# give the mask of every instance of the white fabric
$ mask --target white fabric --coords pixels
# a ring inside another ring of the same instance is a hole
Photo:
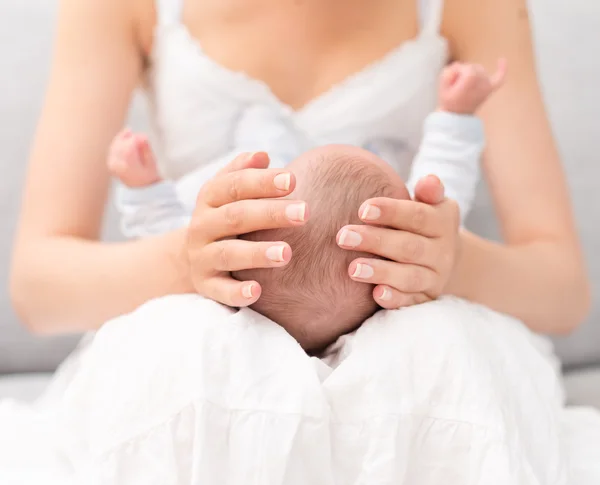
[[[180,21],[181,4],[180,0],[164,0],[159,3],[159,25],[156,31],[154,50],[146,82],[146,93],[152,108],[155,145],[162,171],[166,178],[177,179],[201,167],[209,167],[213,172],[241,152],[263,150],[286,163],[309,149],[330,143],[349,144],[367,148],[378,153],[406,179],[411,162],[419,146],[424,118],[436,108],[438,77],[448,58],[446,41],[439,35],[439,20],[443,0],[430,1],[423,22],[424,27],[416,38],[397,47],[381,59],[336,85],[301,109],[295,110],[279,100],[265,83],[219,65],[204,53],[201,46]],[[189,194],[187,201],[193,201],[195,194]]]
[[[411,169],[411,174],[407,182],[408,191],[413,195],[416,184],[422,177],[431,174],[437,175],[445,185],[446,195],[458,202],[463,223],[471,209],[480,173],[479,167],[484,145],[484,134],[482,122],[476,117],[435,111],[426,118],[423,140]],[[121,228],[124,235],[130,238],[135,238],[163,234],[188,224],[194,209],[195,197],[190,201],[186,194],[197,194],[203,184],[213,176],[219,165],[214,164],[206,167],[201,167],[183,176],[177,181],[165,180],[147,187],[138,188],[118,187],[116,201],[116,207],[121,217]],[[273,166],[284,166],[286,161],[273,157],[272,162]]]
[[[345,343],[352,348],[336,368],[319,374],[314,362],[282,328],[250,310],[234,311],[196,296],[158,299],[102,328],[65,400],[63,418],[67,424],[65,448],[76,466],[81,482],[111,484],[221,483],[274,485],[380,483],[408,484],[487,483],[567,484],[558,433],[562,398],[556,375],[535,346],[535,338],[519,323],[462,301],[448,300],[396,312],[380,312]],[[135,365],[130,364],[132,349],[135,353]]]
[[[68,483],[164,485],[208,484],[313,485],[392,483],[396,485],[476,484],[597,485],[600,474],[600,443],[591,440],[599,414],[590,410],[564,410],[561,385],[545,346],[518,321],[453,297],[399,311],[380,311],[353,335],[345,337],[335,353],[342,358],[323,361],[309,357],[282,328],[251,310],[234,311],[197,296],[176,296],[159,299],[105,325],[81,359],[81,365],[61,399],[37,416],[37,422],[18,419],[19,440],[0,435],[0,484],[12,485],[19,466],[35,476],[31,464]],[[9,425],[20,416],[28,417],[28,408],[6,408],[0,410],[0,423]]]
[[[179,182],[175,183],[168,180],[164,180],[147,187],[133,188],[122,185],[117,186],[115,201],[115,205],[120,217],[120,224],[121,232],[128,238],[132,239],[164,234],[188,225],[190,221],[193,209],[184,206],[177,193],[177,185],[181,184],[182,178]],[[195,178],[196,171],[191,174],[187,175],[183,179]],[[198,185],[197,190],[202,186]]]

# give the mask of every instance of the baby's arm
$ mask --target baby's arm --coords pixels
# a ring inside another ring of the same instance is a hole
[[[412,197],[418,180],[429,175],[436,175],[444,184],[446,196],[459,204],[461,224],[463,224],[472,206],[480,176],[480,161],[484,146],[484,133],[481,121],[475,117],[440,111],[430,114],[425,122],[423,139],[418,153],[413,163],[407,187]]]
[[[489,76],[480,66],[453,64],[444,70],[440,86],[440,102],[439,109],[428,117],[425,122],[423,139],[418,153],[414,161],[407,186],[412,196],[416,183],[422,178],[431,174],[436,175],[444,184],[447,197],[455,200],[459,206],[463,224],[472,206],[480,173],[480,162],[485,143],[483,124],[474,114],[483,103],[503,82],[506,70],[502,60],[495,75]]]
[[[133,134],[128,130],[124,130],[115,139],[111,145],[108,160],[108,167],[112,175],[122,183],[117,188],[116,205],[121,217],[121,228],[124,235],[130,238],[137,238],[166,233],[186,225],[189,221],[189,216],[185,211],[177,195],[174,184],[169,181],[161,180],[155,160],[146,137],[142,135]]]

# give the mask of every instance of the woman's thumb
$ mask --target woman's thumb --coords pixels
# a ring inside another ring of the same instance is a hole
[[[234,160],[217,172],[217,175],[221,175],[249,168],[268,168],[270,161],[268,154],[264,152],[256,152],[254,153],[244,153],[237,156]]]
[[[415,200],[424,203],[431,205],[436,205],[444,201],[445,195],[445,189],[440,179],[434,175],[428,175],[417,182],[415,189]]]

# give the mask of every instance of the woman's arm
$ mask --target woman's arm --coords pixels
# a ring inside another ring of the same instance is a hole
[[[132,92],[138,83],[144,58],[139,47],[133,0],[61,0],[54,61],[48,90],[31,157],[15,249],[11,279],[12,300],[23,321],[33,330],[47,333],[81,331],[96,328],[107,319],[127,311],[155,296],[191,290],[177,264],[184,240],[183,232],[144,241],[110,245],[97,242],[109,184],[105,161],[109,143],[123,124]]]
[[[542,333],[564,333],[573,329],[584,319],[590,304],[589,285],[575,228],[565,181],[544,109],[536,77],[525,0],[448,0],[444,29],[456,60],[485,65],[490,73],[500,58],[508,58],[510,72],[504,85],[482,111],[489,142],[485,155],[485,170],[503,230],[504,245],[487,241],[467,232],[458,233],[459,212],[456,202],[444,196],[444,187],[436,176],[423,177],[415,186],[415,200],[376,198],[365,201],[358,212],[364,224],[343,227],[359,234],[361,243],[351,249],[381,256],[385,259],[358,258],[350,264],[349,274],[357,281],[375,284],[373,295],[379,306],[390,309],[405,307],[431,300],[445,293],[453,294],[521,319],[534,331]],[[354,276],[359,263],[372,268],[370,277],[361,279]]]
[[[148,8],[146,0],[62,0],[57,47],[47,98],[33,150],[16,244],[11,281],[12,298],[17,311],[32,330],[48,333],[83,331],[98,328],[107,320],[134,309],[152,298],[178,293],[194,292],[228,305],[238,307],[251,305],[260,297],[261,287],[256,281],[235,281],[230,275],[231,271],[285,266],[291,258],[291,248],[284,242],[253,242],[237,240],[231,236],[259,230],[299,226],[306,222],[307,212],[304,202],[281,198],[294,191],[295,179],[292,173],[268,168],[269,160],[265,153],[242,154],[202,188],[190,227],[150,239],[117,244],[97,242],[109,183],[106,158],[110,141],[122,126],[131,95],[142,72],[144,53],[148,51],[148,39],[137,33],[135,18],[146,15],[147,11],[131,12],[130,3]]]
[[[533,330],[545,333],[561,333],[574,329],[585,317],[590,305],[590,292],[574,222],[566,183],[545,111],[535,71],[533,50],[525,0],[448,0],[444,23],[444,33],[450,41],[451,51],[455,60],[479,63],[492,70],[498,58],[505,57],[509,64],[509,73],[505,85],[485,106],[481,114],[485,124],[489,143],[485,153],[484,169],[501,225],[505,244],[495,244],[467,232],[462,235],[463,247],[448,292],[486,305],[524,320]]]

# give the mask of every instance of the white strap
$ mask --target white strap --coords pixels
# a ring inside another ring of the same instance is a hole
[[[430,34],[437,34],[440,32],[443,15],[444,5],[444,0],[418,0],[419,4],[419,8],[422,26],[422,32]]]
[[[157,19],[159,25],[166,25],[171,24],[180,23],[181,19],[182,12],[183,6],[183,0],[156,0]]]

